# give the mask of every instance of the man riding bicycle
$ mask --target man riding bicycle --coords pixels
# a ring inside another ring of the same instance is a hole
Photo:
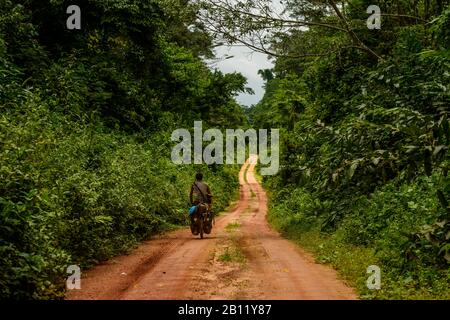
[[[212,194],[210,189],[208,185],[204,182],[203,181],[203,174],[199,172],[199,173],[196,174],[196,180],[192,185],[190,191],[190,201],[192,205],[197,205],[201,203],[207,204],[209,208],[210,209],[211,209],[212,203]]]
[[[203,238],[203,232],[210,234],[212,226],[213,214],[211,211],[212,205],[212,195],[211,191],[209,187],[203,180],[203,173],[196,173],[196,181],[192,185],[190,191],[190,202],[192,206],[190,210],[191,230],[194,235],[201,234],[201,238]],[[199,225],[198,218],[201,217],[202,221],[201,220]]]

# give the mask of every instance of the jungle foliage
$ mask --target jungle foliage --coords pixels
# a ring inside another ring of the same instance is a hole
[[[64,0],[42,1],[0,0],[0,298],[19,299],[51,299],[64,297],[66,267],[75,264],[84,268],[129,249],[139,241],[168,228],[187,223],[188,192],[196,171],[202,170],[215,195],[215,211],[221,211],[234,196],[238,187],[237,174],[233,167],[177,166],[170,161],[171,131],[180,127],[192,127],[194,120],[202,119],[205,126],[238,127],[245,124],[244,114],[234,98],[237,93],[245,90],[246,79],[240,74],[226,74],[209,69],[203,60],[213,55],[211,38],[196,20],[195,7],[184,0],[81,0],[76,2],[82,9],[82,30],[66,29],[66,8],[73,2]]]
[[[260,127],[282,128],[281,167],[279,176],[265,180],[267,189],[271,190],[271,221],[290,236],[301,240],[316,231],[321,234],[310,247],[317,252],[323,251],[323,245],[332,242],[334,250],[329,250],[326,260],[345,270],[352,259],[352,248],[368,248],[373,254],[373,262],[381,267],[385,286],[379,291],[368,291],[365,285],[367,265],[353,278],[362,294],[374,298],[447,298],[450,285],[450,195],[448,150],[450,143],[449,117],[450,95],[450,8],[447,1],[378,1],[383,14],[381,30],[371,30],[355,22],[367,20],[366,9],[371,1],[352,0],[342,2],[345,14],[358,38],[381,57],[378,61],[363,51],[348,45],[339,32],[314,26],[276,38],[278,56],[273,69],[259,72],[267,82],[264,99],[249,111],[251,122]],[[293,17],[304,15],[312,21],[326,18],[329,24],[341,25],[339,20],[323,11],[327,1],[289,1]],[[328,51],[326,56],[294,58],[294,52]],[[347,246],[339,256],[333,255],[339,246]],[[309,4],[302,8],[298,3]]]

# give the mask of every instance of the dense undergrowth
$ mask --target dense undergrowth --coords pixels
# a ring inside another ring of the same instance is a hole
[[[196,172],[201,170],[214,193],[215,211],[220,212],[238,194],[237,168],[232,166],[174,165],[171,160],[171,131],[177,128],[191,128],[194,120],[204,120],[204,127],[245,125],[244,116],[233,96],[244,89],[245,79],[239,74],[226,75],[209,69],[202,58],[211,56],[211,40],[199,25],[186,29],[196,19],[191,6],[179,1],[78,1],[88,9],[83,16],[83,28],[79,31],[70,31],[65,28],[67,1],[14,1],[0,0],[0,298],[17,299],[51,299],[64,298],[66,270],[69,265],[78,265],[83,269],[127,250],[140,241],[175,226],[187,224],[188,193]]]
[[[18,113],[6,112],[0,122],[0,134],[2,138],[0,199],[2,240],[1,260],[2,295],[17,298],[53,298],[62,294],[65,285],[64,278],[68,265],[79,265],[84,268],[115,255],[123,252],[138,242],[158,232],[166,230],[174,225],[185,225],[187,221],[188,191],[197,170],[202,170],[216,197],[215,210],[220,211],[233,199],[238,186],[236,178],[237,172],[231,167],[225,167],[213,172],[207,167],[177,166],[172,163],[168,154],[170,135],[156,134],[146,138],[132,135],[124,135],[99,125],[94,127],[69,121],[63,116],[52,114],[41,100],[26,101]]]
[[[370,197],[362,196],[355,199],[347,214],[333,231],[324,232],[322,227],[326,218],[317,213],[319,200],[306,190],[301,188],[290,190],[290,196],[283,195],[287,190],[271,193],[270,222],[286,236],[315,253],[318,262],[330,264],[338,270],[344,279],[356,288],[362,299],[449,299],[450,272],[443,255],[441,241],[445,241],[446,234],[442,232],[442,223],[438,222],[441,215],[441,206],[435,195],[438,188],[443,186],[443,179],[436,174],[430,177],[423,177],[413,183],[405,183],[395,180],[376,190]],[[370,274],[366,271],[371,264],[381,267],[381,290],[368,290],[366,282]]]
[[[279,176],[265,179],[266,188],[271,191],[270,221],[281,231],[316,253],[319,261],[333,264],[358,290],[363,298],[386,299],[448,299],[450,283],[450,186],[448,149],[450,142],[449,128],[450,84],[449,26],[450,8],[435,9],[433,16],[422,16],[428,23],[384,19],[384,27],[380,31],[368,32],[363,25],[354,29],[358,36],[384,59],[377,61],[369,58],[366,53],[345,47],[345,42],[335,32],[325,32],[319,28],[291,35],[282,41],[299,44],[287,48],[285,54],[308,49],[308,38],[315,36],[314,45],[329,43],[342,44],[343,48],[324,57],[316,58],[295,58],[279,56],[274,69],[261,72],[266,81],[266,95],[249,113],[253,122],[260,127],[282,127],[281,166]],[[372,264],[381,268],[381,290],[369,290],[365,284],[369,276],[367,269]],[[366,3],[351,1],[347,13],[348,19],[363,19],[362,13]],[[393,9],[388,2],[382,2],[384,13]],[[423,8],[418,3],[415,14],[423,14]]]

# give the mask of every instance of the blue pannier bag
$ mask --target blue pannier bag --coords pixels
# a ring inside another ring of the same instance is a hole
[[[189,210],[189,215],[193,215],[197,210],[197,206],[192,206]]]

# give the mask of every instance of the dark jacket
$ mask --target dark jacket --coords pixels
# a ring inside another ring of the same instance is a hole
[[[191,203],[197,204],[200,203],[206,203],[210,204],[212,195],[211,191],[208,185],[205,183],[201,181],[196,181],[192,184],[190,192],[190,199]]]

